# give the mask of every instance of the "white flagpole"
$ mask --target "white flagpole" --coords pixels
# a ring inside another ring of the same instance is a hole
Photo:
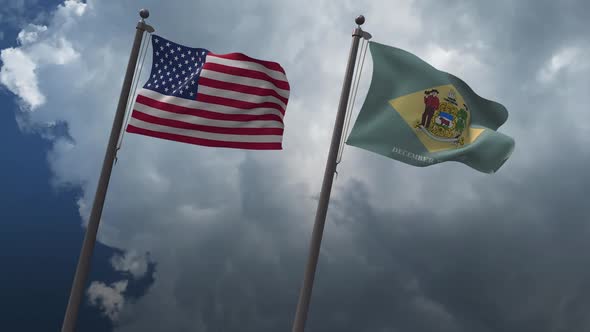
[[[116,146],[121,133],[127,104],[134,75],[142,39],[145,31],[150,32],[155,31],[152,27],[145,23],[145,19],[149,17],[149,11],[143,8],[139,13],[141,18],[136,27],[136,32],[117,108],[110,135],[96,192],[78,263],[62,327],[62,332],[73,332],[75,327],[79,309],[83,296],[85,287],[90,269],[90,265],[94,247],[96,242],[97,233],[107,191],[111,173],[116,154]]]
[[[319,199],[311,240],[309,254],[304,276],[303,285],[301,289],[294,322],[292,332],[304,332],[311,296],[316,268],[317,266],[329,200],[334,176],[337,164],[337,157],[342,135],[343,129],[354,69],[360,38],[366,36],[360,27],[366,19],[361,15],[355,19],[357,26],[352,35],[352,43],[337,113],[329,152]]]

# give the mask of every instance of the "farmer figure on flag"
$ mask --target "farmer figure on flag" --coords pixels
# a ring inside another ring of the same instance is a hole
[[[439,100],[437,96],[439,92],[435,89],[425,91],[424,101],[425,105],[425,109],[423,113],[422,118],[420,125],[425,128],[429,128],[434,113],[438,108],[440,104]]]

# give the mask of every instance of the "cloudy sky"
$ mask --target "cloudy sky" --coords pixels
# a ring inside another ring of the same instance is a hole
[[[589,2],[581,0],[420,1],[264,0],[199,2],[191,1],[66,1],[40,5],[40,1],[24,0],[5,5],[0,20],[3,26],[0,77],[5,105],[2,119],[12,119],[22,135],[41,138],[47,147],[24,145],[13,148],[38,157],[20,161],[43,164],[39,182],[50,188],[37,195],[40,200],[62,197],[60,208],[71,212],[69,228],[74,238],[82,231],[90,209],[140,8],[149,8],[156,33],[180,43],[221,53],[237,51],[283,64],[292,88],[285,123],[284,150],[279,152],[213,149],[126,134],[111,181],[98,238],[111,255],[97,258],[84,302],[114,327],[114,331],[290,331],[305,264],[312,225],[355,19],[361,12],[367,19],[364,27],[377,42],[402,48],[465,80],[481,96],[504,104],[511,115],[500,131],[515,138],[516,150],[499,172],[490,176],[453,162],[418,169],[353,147],[346,147],[332,196],[308,322],[308,331],[339,331],[490,332],[495,331],[576,332],[590,330],[590,285],[588,205],[583,202],[590,178],[585,170],[590,160],[586,94],[590,89]],[[373,64],[367,55],[353,119],[366,93]],[[75,269],[69,263],[59,282],[69,284]],[[80,240],[67,253],[56,250],[54,254],[77,258]],[[140,80],[145,81],[151,59],[149,53]],[[95,266],[102,266],[113,273],[97,274]],[[149,280],[147,287],[136,287],[138,280]],[[8,186],[2,195],[9,195],[15,186]],[[60,323],[65,305],[55,318]],[[20,173],[15,166],[4,171]],[[62,300],[67,294],[52,294]]]

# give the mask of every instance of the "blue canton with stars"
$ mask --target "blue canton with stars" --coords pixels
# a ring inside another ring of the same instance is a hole
[[[145,89],[149,89],[165,95],[173,96],[192,100],[196,99],[198,87],[198,80],[205,61],[206,56],[209,51],[205,49],[187,47],[170,41],[153,34],[152,41],[153,54],[152,67],[150,77],[144,86]]]

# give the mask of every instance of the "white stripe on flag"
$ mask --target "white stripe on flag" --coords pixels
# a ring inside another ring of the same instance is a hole
[[[159,118],[180,121],[188,123],[208,126],[230,128],[284,128],[284,126],[281,122],[269,120],[255,121],[239,121],[217,120],[205,118],[188,114],[181,114],[165,111],[139,103],[135,103],[134,110]]]
[[[264,143],[280,143],[282,140],[282,135],[241,135],[221,134],[205,132],[194,130],[175,128],[142,121],[134,118],[130,118],[129,124],[136,127],[152,131],[170,134],[173,134],[210,140],[232,142],[241,142]]]
[[[273,96],[261,96],[229,90],[214,88],[208,86],[200,85],[198,88],[198,95],[203,94],[242,101],[246,102],[255,103],[260,103],[269,102],[274,103],[281,107],[284,111],[286,109],[286,105],[280,100]]]
[[[227,59],[218,57],[214,55],[208,54],[206,57],[206,63],[215,63],[227,66],[257,71],[266,74],[274,79],[287,82],[287,77],[283,73],[268,68],[258,63],[248,61]]]
[[[207,69],[202,69],[200,76],[203,77],[208,78],[220,81],[232,83],[261,88],[270,89],[276,91],[281,97],[288,98],[291,91],[278,88],[273,83],[269,81],[246,77],[233,75],[214,71]]]
[[[213,104],[166,95],[161,94],[155,91],[147,89],[141,89],[138,94],[152,99],[170,104],[188,108],[209,111],[218,113],[235,115],[236,114],[258,115],[269,114],[273,114],[278,116],[283,120],[283,115],[279,110],[272,108],[265,108],[243,109],[221,105]]]

